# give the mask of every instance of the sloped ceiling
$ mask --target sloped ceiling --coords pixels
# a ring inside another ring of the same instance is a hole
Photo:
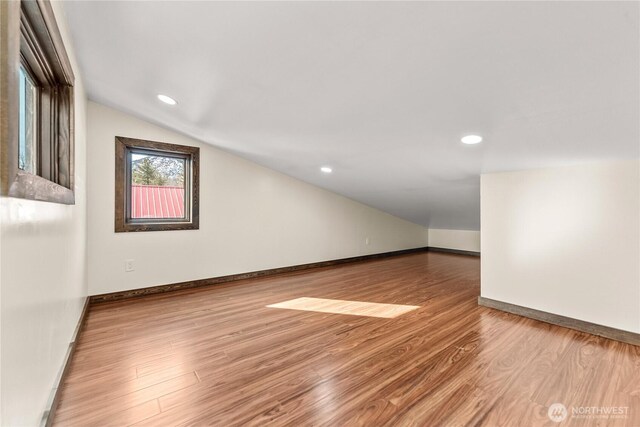
[[[479,229],[479,179],[480,173],[554,166],[605,159],[638,158],[640,154],[639,5],[635,2],[125,2],[65,2],[82,76],[92,99],[178,131],[274,169],[431,228]],[[459,137],[476,132],[486,139],[479,146],[464,146]],[[179,100],[172,108],[157,101],[158,92]],[[318,171],[321,165],[330,165],[335,171],[329,176]]]

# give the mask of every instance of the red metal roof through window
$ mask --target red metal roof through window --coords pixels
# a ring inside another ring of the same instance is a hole
[[[132,197],[131,210],[132,218],[184,218],[184,188],[175,186],[136,185],[132,185]]]

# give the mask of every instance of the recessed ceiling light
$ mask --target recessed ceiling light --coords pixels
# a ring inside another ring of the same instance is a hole
[[[332,168],[327,166],[324,166],[319,169],[324,173],[328,173],[327,174],[332,172]]]
[[[162,94],[158,94],[157,97],[159,100],[167,104],[172,105],[176,105],[177,103],[177,101],[170,97]]]
[[[477,144],[481,142],[482,142],[483,138],[481,136],[477,135],[466,135],[468,136],[464,136],[461,140],[462,143],[470,145]]]

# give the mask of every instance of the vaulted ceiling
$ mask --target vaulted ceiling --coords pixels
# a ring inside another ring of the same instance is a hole
[[[92,99],[149,120],[300,179],[432,228],[479,229],[480,173],[554,166],[605,159],[639,158],[640,154],[640,66],[639,3],[633,2],[92,2],[65,2],[65,8],[85,84]],[[474,146],[460,144],[460,137],[469,133],[481,134],[485,142]],[[178,106],[170,107],[157,101],[158,92],[176,98]],[[329,175],[319,172],[322,165],[330,165],[335,172]]]

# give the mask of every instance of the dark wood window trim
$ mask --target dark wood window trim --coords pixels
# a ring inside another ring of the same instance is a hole
[[[0,194],[7,196],[74,205],[74,161],[73,96],[74,75],[49,0],[0,1],[0,36],[2,52],[0,56],[0,92],[3,93],[0,118],[0,135],[2,139],[0,158]],[[19,70],[22,64],[36,82],[39,92],[37,151],[37,175],[26,172],[18,168],[19,136],[19,96],[18,92]]]
[[[188,230],[199,229],[199,147],[193,147],[117,136],[115,140],[115,232],[161,231],[172,230]],[[130,163],[129,157],[131,152],[141,152],[163,156],[174,156],[186,159],[185,182],[186,218],[182,220],[149,220],[131,219],[129,214],[130,210],[131,190]]]

